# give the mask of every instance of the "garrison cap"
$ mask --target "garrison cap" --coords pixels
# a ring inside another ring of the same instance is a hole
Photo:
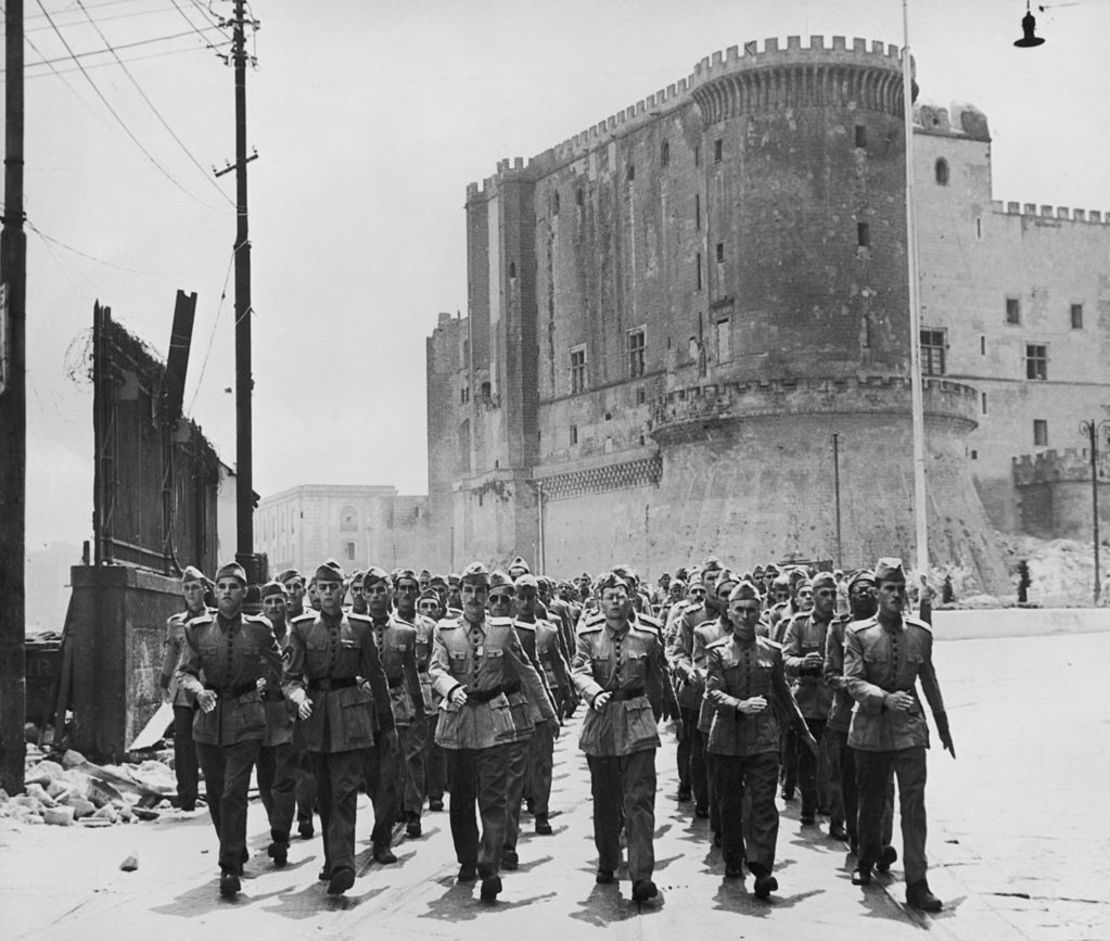
[[[524,573],[517,577],[514,583],[515,589],[519,591],[524,588],[531,588],[538,591],[538,583],[536,577],[529,573]]]
[[[688,578],[688,572],[687,568],[683,566],[675,570],[674,576],[675,578],[685,580]]]
[[[489,571],[485,565],[479,561],[475,561],[466,566],[461,575],[461,583],[471,582],[479,584],[489,588],[491,579]]]
[[[419,579],[416,573],[410,569],[399,569],[392,575],[393,585],[398,588],[403,581],[410,581],[419,586]]]
[[[238,562],[229,562],[220,567],[217,572],[215,578],[217,582],[222,579],[227,578],[234,578],[238,580],[245,586],[248,584],[245,570]]]
[[[275,579],[268,582],[261,587],[260,592],[260,600],[264,600],[268,597],[279,594],[282,598],[286,598],[288,593],[283,583]]]
[[[288,581],[294,578],[300,578],[304,581],[304,577],[296,568],[289,568],[281,572],[276,576],[276,580],[284,584]]]
[[[774,563],[768,563],[763,570],[765,576],[776,576],[780,574],[780,571]]]
[[[670,582],[669,588],[672,592],[676,588],[682,589],[686,589],[686,583],[683,579],[676,577]]]
[[[785,588],[789,590],[790,586],[790,578],[785,574],[779,574],[774,579],[772,583],[773,587],[780,588]]]
[[[627,582],[630,589],[635,588],[639,582],[639,578],[635,571],[629,566],[622,564],[618,564],[611,569],[612,573],[617,575],[622,578]]]
[[[443,575],[436,574],[431,576],[428,581],[428,587],[441,586],[445,589],[449,587],[447,580]]]
[[[688,581],[691,587],[696,583],[700,586],[702,579],[703,568],[695,566],[690,569],[689,574]]]
[[[885,581],[906,582],[906,576],[901,559],[893,557],[885,557],[878,560],[875,567],[874,574],[876,584]]]
[[[425,589],[418,597],[417,602],[428,600],[433,600],[438,606],[439,602],[439,596],[432,589]]]
[[[510,562],[508,567],[510,571],[517,568],[523,569],[524,573],[530,573],[530,567],[526,561],[519,555]]]
[[[390,586],[391,582],[389,574],[383,569],[372,565],[363,575],[363,584],[364,588],[379,582],[383,582]]]
[[[702,572],[717,571],[722,568],[720,561],[714,556],[709,556],[703,563],[701,567]]]
[[[491,588],[500,587],[507,587],[513,590],[513,579],[507,573],[499,569],[490,573],[488,583]]]
[[[730,569],[722,568],[714,581],[714,592],[719,593],[723,586],[730,583],[737,583],[742,580]]]
[[[447,577],[447,583],[449,587],[461,585],[461,576],[457,573],[450,573]]]
[[[355,570],[352,574],[350,580],[351,585],[362,584],[366,573],[361,570]]]
[[[804,576],[792,582],[793,591],[796,593],[807,588],[812,592],[813,590],[813,583],[808,577],[803,575]]]
[[[314,578],[316,582],[344,582],[345,576],[342,568],[336,560],[329,559],[316,568]]]
[[[834,590],[837,588],[837,582],[835,576],[829,572],[819,572],[812,580],[812,586],[815,593],[820,588],[830,588]]]
[[[199,582],[203,584],[208,584],[208,578],[195,566],[189,565],[183,571],[181,577],[181,583],[184,584],[192,582]]]
[[[761,575],[764,573],[764,569],[762,565],[757,564],[752,573],[754,577],[755,576]]]
[[[861,569],[851,573],[847,580],[847,586],[849,590],[858,582],[864,581],[873,585],[875,584],[875,578],[874,574],[871,570]]]
[[[632,586],[626,577],[615,570],[603,574],[599,577],[596,586],[597,591],[600,593],[609,588],[624,588],[627,592],[631,590]]]
[[[739,600],[754,600],[762,602],[762,596],[758,589],[752,582],[746,580],[738,583],[731,591],[728,598],[729,603]]]

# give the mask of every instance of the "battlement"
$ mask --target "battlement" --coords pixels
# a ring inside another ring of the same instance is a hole
[[[973,105],[962,103],[954,103],[949,107],[919,103],[914,109],[915,127],[922,133],[934,136],[947,136],[987,142],[991,140],[988,123],[986,115]]]
[[[1110,224],[1110,211],[1090,210],[1066,207],[1056,207],[1047,204],[1023,203],[1011,201],[992,200],[992,210],[995,214],[1024,216],[1043,220],[1068,221],[1100,225]]]
[[[1015,486],[1029,486],[1060,482],[1079,482],[1091,480],[1090,452],[1084,448],[1069,448],[1062,451],[1052,449],[1033,455],[1026,454],[1012,458],[1012,473]],[[1110,462],[1106,453],[1099,455],[1099,479],[1110,477]]]

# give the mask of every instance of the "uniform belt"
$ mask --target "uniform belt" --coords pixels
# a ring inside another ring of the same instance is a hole
[[[285,698],[282,692],[279,688],[271,688],[269,687],[263,690],[263,699],[272,702],[279,702],[284,700]]]
[[[388,680],[388,687],[391,689],[396,689],[400,688],[404,685],[405,679],[403,675]]]
[[[356,685],[356,678],[353,677],[331,679],[327,678],[319,679],[310,679],[308,682],[308,688],[311,692],[335,690],[352,687]]]
[[[635,688],[611,690],[611,701],[624,701],[633,699],[646,695],[644,686]]]
[[[486,703],[490,701],[503,693],[509,695],[520,691],[521,687],[519,682],[514,683],[500,684],[485,690],[476,690],[467,692],[467,704],[477,704]]]
[[[238,698],[257,689],[257,684],[254,680],[249,682],[235,686],[223,687],[219,687],[205,683],[205,689],[216,692],[221,698]]]
[[[428,674],[428,666],[418,666],[418,673],[423,674]]]

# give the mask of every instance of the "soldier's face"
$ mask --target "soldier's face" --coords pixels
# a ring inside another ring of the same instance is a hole
[[[490,591],[487,602],[490,615],[494,617],[511,617],[514,593],[505,586],[498,586]]]
[[[722,584],[715,594],[716,603],[719,611],[726,611],[728,606],[728,597],[732,590],[736,587],[736,583],[732,582],[727,582]]]
[[[289,604],[295,609],[303,608],[303,601],[305,594],[305,585],[303,579],[297,577],[288,579],[284,584],[289,597]]]
[[[879,614],[889,617],[900,617],[905,607],[907,600],[906,586],[904,582],[884,580],[878,584],[877,589],[878,606]]]
[[[537,590],[528,584],[516,591],[516,599],[518,614],[531,618],[535,611],[537,596]]]
[[[798,610],[803,612],[808,611],[813,608],[813,591],[811,587],[806,587],[798,590],[795,597],[796,606]]]
[[[706,593],[705,589],[701,585],[697,585],[690,588],[687,597],[693,604],[698,605],[702,604],[704,601]]]
[[[385,581],[375,581],[368,585],[364,584],[362,593],[367,605],[368,614],[374,618],[384,617],[388,612],[391,594],[390,589]]]
[[[361,580],[352,583],[350,591],[352,601],[362,598],[364,596],[363,583]]]
[[[737,599],[728,604],[728,616],[733,628],[733,634],[744,640],[749,640],[754,637],[761,611],[761,604],[758,600],[750,599]]]
[[[480,623],[484,617],[489,591],[488,586],[478,582],[463,582],[460,588],[460,598],[464,616],[470,623]]]
[[[626,617],[631,609],[628,592],[622,587],[615,586],[605,588],[601,595],[600,602],[601,611],[607,619],[615,619]]]
[[[876,609],[875,587],[873,583],[861,579],[854,582],[849,592],[850,604],[853,615],[857,617],[870,617]]]
[[[439,607],[437,602],[431,599],[426,599],[418,604],[418,608],[419,612],[424,615],[431,618],[437,618]]]
[[[287,606],[286,600],[283,595],[274,593],[267,596],[262,602],[262,612],[273,624],[277,625],[285,621]]]
[[[203,607],[204,599],[205,587],[203,583],[195,581],[191,581],[183,584],[181,589],[183,598],[187,607],[191,611],[196,611]]]
[[[246,586],[236,578],[222,578],[217,582],[215,591],[219,613],[227,617],[232,617],[238,614],[241,610],[246,590]]]
[[[831,614],[835,608],[836,602],[836,589],[829,587],[823,587],[814,593],[813,598],[815,612],[824,618]]]
[[[419,592],[419,586],[417,582],[408,578],[404,578],[397,584],[396,591],[397,605],[399,610],[406,613],[411,613],[415,608],[417,596]]]
[[[320,581],[315,584],[315,589],[322,611],[330,615],[335,615],[341,612],[344,593],[344,585],[338,581]]]

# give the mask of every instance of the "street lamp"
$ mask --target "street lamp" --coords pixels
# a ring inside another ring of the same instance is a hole
[[[1110,427],[1110,419],[1104,419],[1097,422],[1093,419],[1080,422],[1080,432],[1088,436],[1092,481],[1093,542],[1094,548],[1094,586],[1093,593],[1095,606],[1099,603],[1101,590],[1100,575],[1100,551],[1098,493],[1099,472],[1098,447],[1098,435],[1105,428]]]
[[[1036,24],[1035,18],[1030,11],[1028,0],[1027,1],[1027,11],[1021,22],[1023,37],[1015,41],[1013,45],[1020,48],[1027,48],[1039,46],[1046,41],[1042,38],[1037,37],[1034,33]]]

